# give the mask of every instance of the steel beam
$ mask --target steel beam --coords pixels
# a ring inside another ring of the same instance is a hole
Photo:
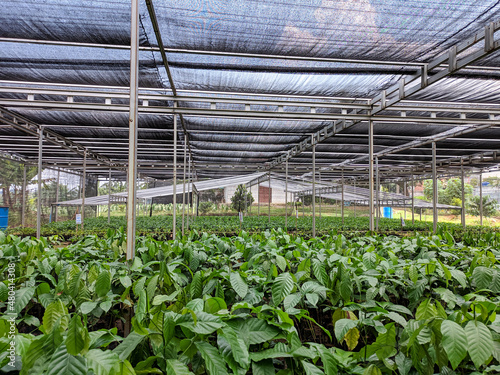
[[[480,200],[480,205],[479,209],[480,217],[480,224],[482,227],[483,223],[483,192],[482,187],[483,177],[482,172],[481,170],[479,177],[479,186],[480,190],[479,194]]]
[[[465,180],[464,172],[463,163],[461,166],[461,201],[462,199],[461,206],[461,223],[463,228],[465,229],[466,227],[466,220],[465,213],[466,215],[465,208],[465,183],[464,178]]]
[[[374,165],[373,140],[374,134],[373,121],[370,121],[369,124],[369,213],[370,217],[369,224],[369,230],[373,232],[375,228],[374,223]]]
[[[436,144],[434,141],[432,144],[433,161],[432,159],[432,170],[433,192],[433,197],[432,201],[433,207],[433,231],[435,235],[437,232],[438,214],[437,210],[438,196],[438,185],[437,176],[436,153]]]
[[[41,201],[42,197],[41,193],[42,187],[42,166],[43,150],[44,130],[41,126],[38,131],[39,131],[39,135],[38,166],[38,173],[37,204],[37,239],[40,239],[41,233],[41,214],[42,206]]]
[[[313,167],[312,180],[312,238],[316,237],[316,215],[315,208],[316,180],[316,174],[315,151],[316,147],[314,146],[313,145],[312,152],[312,169]]]
[[[26,226],[25,220],[26,206],[26,164],[24,164],[23,167],[23,176],[22,191],[23,189],[22,198],[22,203],[21,222],[21,226],[24,227]]]

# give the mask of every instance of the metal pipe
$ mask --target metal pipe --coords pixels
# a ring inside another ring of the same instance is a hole
[[[411,196],[412,214],[412,223],[413,225],[415,221],[414,218],[414,212],[415,208],[414,203],[414,176],[412,173],[411,178]]]
[[[111,168],[109,168],[108,177],[108,211],[107,216],[108,224],[110,224],[110,220],[111,202]]]
[[[268,180],[269,182],[268,199],[268,215],[269,225],[271,221],[271,219],[270,221],[271,209],[271,176],[271,172],[269,172],[268,176],[269,176]]]
[[[173,132],[174,142],[173,167],[173,220],[172,239],[175,240],[176,238],[176,196],[177,162],[177,117],[178,116],[174,115],[174,122],[173,126],[174,126]],[[174,102],[174,107],[176,107],[178,103]]]
[[[188,196],[187,198],[188,202],[188,206],[186,222],[186,230],[189,230],[190,208],[191,210],[192,204],[192,197],[193,195],[192,190],[191,167],[191,159],[189,154],[188,156]]]
[[[344,223],[344,207],[345,203],[344,198],[344,170],[342,167],[341,172],[341,214],[342,226]]]
[[[319,192],[319,216],[321,219],[322,213],[322,200],[321,189]],[[318,175],[320,184],[321,184],[321,171],[318,171]]]
[[[480,224],[482,227],[483,223],[483,200],[482,181],[482,171],[480,172],[479,181],[479,185],[480,189],[479,193],[480,201],[479,209],[480,217]]]
[[[87,150],[85,150],[84,153],[84,157],[83,172],[82,179],[83,183],[82,184],[82,195],[81,216],[81,229],[83,233],[84,227],[84,219],[85,205],[86,185],[86,166],[87,154]]]
[[[374,173],[374,165],[373,154],[374,150],[373,145],[373,121],[369,121],[369,212],[370,218],[369,230],[374,232]]]
[[[379,161],[378,157],[375,157],[376,165],[376,231],[379,231],[380,209],[380,184],[379,165]]]
[[[463,163],[461,163],[461,201],[462,199],[461,206],[461,223],[463,228],[465,229],[466,227],[466,220],[465,213],[466,215],[465,208],[465,184],[464,177],[465,179],[464,172]]]
[[[22,196],[22,206],[21,219],[21,223],[22,227],[25,227],[25,221],[26,201],[26,164],[23,164],[23,176],[22,191],[23,189]]]
[[[129,113],[129,146],[127,200],[127,233],[126,260],[132,260],[135,256],[135,240],[136,218],[136,195],[137,187],[136,183],[137,175],[137,159],[138,117],[138,90],[139,68],[138,58],[139,54],[139,0],[131,0],[131,37],[130,60],[130,90]]]
[[[313,170],[312,189],[312,237],[314,238],[316,235],[316,231],[315,224],[316,226],[315,215],[315,193],[316,175],[316,171],[315,158],[316,160],[315,154],[316,146],[313,146],[312,153],[312,166]]]
[[[39,132],[39,136],[38,165],[38,178],[37,201],[37,238],[40,239],[41,233],[41,208],[42,210],[41,202],[41,198],[42,182],[41,184],[42,176],[42,168],[43,146],[43,126],[39,128],[38,134]]]
[[[55,198],[56,204],[59,200],[59,195],[60,191],[59,187],[60,183],[60,169],[57,170],[56,189],[56,196]],[[57,222],[58,208],[57,204],[56,206],[55,204],[54,211],[54,222]]]
[[[259,214],[256,216],[260,216],[260,182],[258,182],[257,187],[258,187],[257,192],[257,212],[258,210],[257,214]]]
[[[288,205],[288,158],[285,163],[285,231],[287,231],[287,221],[288,217],[287,212],[288,212],[288,208],[287,203]]]
[[[184,140],[184,144],[183,173],[183,183],[182,204],[182,231],[181,229],[182,236],[184,236],[185,228],[185,203],[186,183],[185,185],[186,177],[186,166],[187,146],[187,137],[185,137]]]
[[[432,170],[433,192],[433,197],[432,201],[433,207],[433,232],[435,233],[437,232],[438,214],[437,210],[438,194],[437,178],[436,155],[436,143],[432,141]]]

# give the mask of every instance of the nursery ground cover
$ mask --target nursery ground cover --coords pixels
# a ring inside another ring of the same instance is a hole
[[[0,285],[0,307],[4,313],[9,308],[8,269],[14,265],[15,301],[12,306],[16,319],[16,369],[22,374],[302,374],[492,374],[500,372],[500,306],[500,233],[478,234],[470,247],[456,241],[450,233],[442,231],[437,236],[364,236],[348,239],[341,234],[308,240],[276,230],[250,235],[245,232],[231,238],[193,232],[176,242],[140,237],[137,244],[137,258],[130,264],[124,260],[124,231],[109,230],[105,236],[88,236],[69,246],[60,246],[47,240],[0,235],[2,281]],[[3,372],[8,370],[9,324],[7,314],[0,319],[0,359]]]

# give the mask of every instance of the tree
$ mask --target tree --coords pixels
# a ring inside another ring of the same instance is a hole
[[[200,211],[202,215],[204,215],[209,212],[213,208],[213,204],[210,202],[201,202],[199,205],[199,211]]]
[[[490,217],[495,215],[498,209],[498,202],[494,199],[488,196],[483,196],[483,215],[486,217]],[[480,214],[480,196],[472,196],[469,202],[468,206],[468,210],[472,215],[479,216]]]
[[[461,204],[462,196],[462,190],[461,179],[457,178],[452,178],[447,181],[446,186],[443,193],[443,199],[440,203],[452,205],[454,200],[458,199]],[[473,193],[473,188],[470,184],[464,183],[465,193],[465,199],[467,200]]]
[[[433,199],[433,185],[432,180],[425,180],[424,183],[424,196],[425,200],[430,201]],[[441,180],[437,180],[438,192],[438,202],[442,204],[442,199],[444,191],[443,183]]]
[[[18,200],[18,194],[22,194],[23,172],[24,164],[9,160],[3,160],[0,164],[0,188],[2,191],[3,204],[12,208]],[[27,184],[37,173],[37,167],[26,167],[26,176]],[[15,196],[13,198],[11,193]]]
[[[240,184],[237,188],[234,194],[231,198],[231,208],[237,212],[241,212],[245,211],[247,207],[251,205],[255,201],[250,191],[246,189],[247,188]]]

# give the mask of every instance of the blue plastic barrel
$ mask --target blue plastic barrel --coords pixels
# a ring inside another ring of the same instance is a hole
[[[393,218],[393,214],[392,207],[383,207],[383,217],[386,218]]]
[[[0,207],[0,229],[6,229],[8,226],[8,217],[9,207],[2,207],[4,206]]]

